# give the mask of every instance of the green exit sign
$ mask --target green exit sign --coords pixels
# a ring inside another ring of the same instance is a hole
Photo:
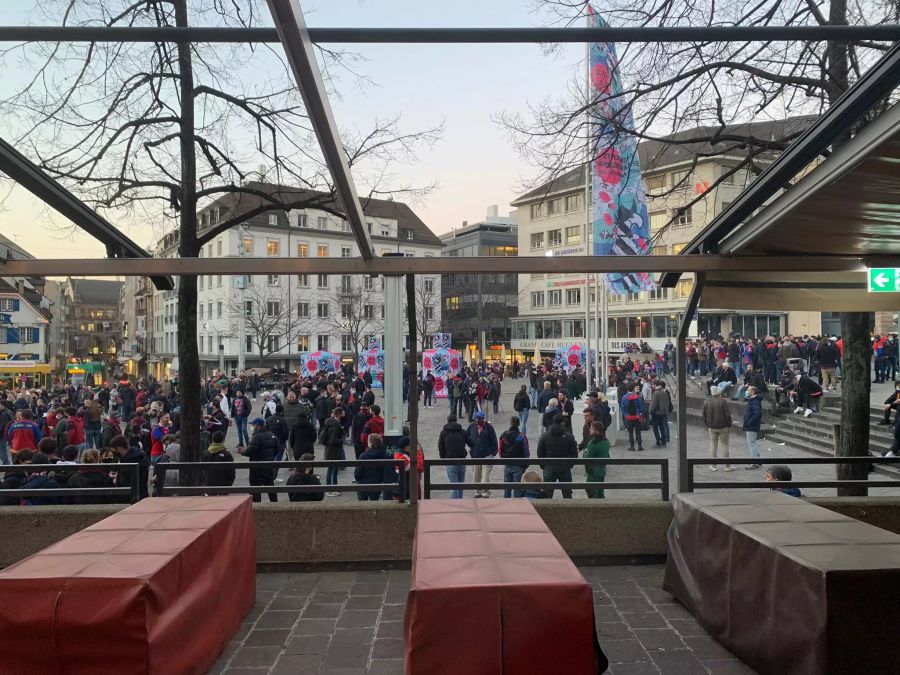
[[[868,292],[900,292],[900,268],[868,268]]]

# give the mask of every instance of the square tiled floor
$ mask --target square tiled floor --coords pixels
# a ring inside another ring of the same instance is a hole
[[[402,623],[405,597],[411,573],[404,570],[294,574],[260,574],[257,578],[257,604],[212,671],[216,674],[401,675],[403,671]],[[661,589],[663,566],[643,566],[581,568],[593,588],[599,642],[610,660],[609,672],[615,675],[663,674],[668,675],[752,675],[752,671],[709,637],[688,612]]]

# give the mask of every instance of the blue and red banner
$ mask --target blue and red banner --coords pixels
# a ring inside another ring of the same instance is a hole
[[[593,255],[647,255],[651,252],[649,219],[638,154],[631,105],[624,97],[615,44],[597,42],[590,45],[590,90],[594,102],[592,110],[592,156]],[[611,292],[617,294],[653,289],[655,283],[648,273],[611,273],[606,275],[606,282]],[[591,25],[598,27],[607,27],[605,20],[588,5]]]

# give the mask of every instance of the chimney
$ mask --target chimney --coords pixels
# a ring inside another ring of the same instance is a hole
[[[462,227],[464,228],[467,227],[468,223],[468,221],[464,220],[462,223]]]
[[[488,219],[495,218],[499,217],[499,212],[498,205],[490,205],[487,209],[487,215]]]

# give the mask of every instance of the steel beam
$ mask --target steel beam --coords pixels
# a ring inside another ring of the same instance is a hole
[[[5,274],[22,275],[61,276],[88,273],[93,276],[149,276],[162,275],[195,276],[203,274],[245,275],[264,274],[414,274],[579,273],[636,272],[781,272],[863,271],[868,267],[900,267],[900,255],[871,257],[827,256],[794,257],[760,256],[708,255],[631,256],[513,257],[419,257],[362,259],[358,258],[250,258],[233,257],[211,258],[93,259],[39,259],[6,261]]]
[[[889,42],[900,40],[900,25],[885,25],[827,26],[760,26],[604,27],[439,27],[427,28],[405,27],[314,27],[307,30],[312,43],[336,43],[349,44],[366,43],[445,44],[618,42],[623,43],[739,41],[849,41],[868,40]],[[137,42],[276,43],[281,41],[275,28],[259,27],[191,27],[15,26],[0,27],[0,42]]]
[[[0,170],[15,182],[27,190],[106,246],[108,256],[116,258],[133,258],[150,259],[149,253],[123,234],[118,229],[79,199],[61,184],[49,176],[6,141],[0,138]],[[154,275],[152,281],[158,290],[174,290],[174,281],[170,278]],[[73,274],[84,274],[90,270],[84,266],[81,271]]]
[[[705,277],[704,273],[698,273],[695,278],[694,285],[679,325],[676,338],[676,366],[678,395],[677,396],[677,423],[678,427],[677,452],[677,492],[685,492],[690,490],[691,482],[691,469],[687,460],[687,402],[686,379],[686,339],[690,324],[699,304],[705,282]]]
[[[346,153],[342,145],[315,55],[315,51],[298,0],[268,0],[268,4],[280,38],[334,183],[336,191],[360,250],[361,258],[368,260],[374,258],[374,249],[367,228],[365,217],[350,170]]]

